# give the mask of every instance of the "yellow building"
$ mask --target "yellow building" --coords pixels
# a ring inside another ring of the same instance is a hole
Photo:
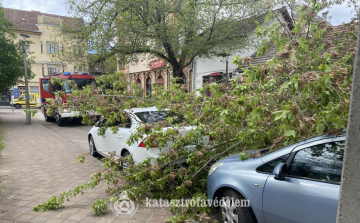
[[[39,78],[40,78],[61,72],[81,72],[82,68],[76,66],[76,63],[72,64],[63,62],[55,62],[55,53],[63,48],[62,42],[56,32],[56,28],[61,26],[64,23],[71,25],[75,25],[78,20],[73,18],[43,13],[36,11],[26,11],[14,9],[4,8],[5,12],[5,17],[11,21],[15,25],[13,31],[18,34],[25,33],[31,37],[26,39],[32,42],[27,50],[27,53],[31,53],[34,62],[31,65],[31,70],[35,75],[34,79],[29,80],[29,93],[40,93],[39,84]],[[19,96],[23,93],[25,93],[25,83],[18,83],[18,85],[14,87],[15,97]],[[17,35],[18,41],[22,41],[24,37]],[[54,40],[56,36],[57,41]]]

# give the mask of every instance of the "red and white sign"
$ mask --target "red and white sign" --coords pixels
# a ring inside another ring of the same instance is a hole
[[[149,67],[150,69],[154,69],[162,67],[166,64],[165,63],[164,59],[159,59],[155,60],[149,62]]]

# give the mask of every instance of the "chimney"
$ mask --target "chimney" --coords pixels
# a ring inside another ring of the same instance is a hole
[[[329,19],[328,21],[331,25],[332,16],[329,16]]]
[[[322,12],[322,16],[326,22],[327,20],[328,11],[323,13]]]

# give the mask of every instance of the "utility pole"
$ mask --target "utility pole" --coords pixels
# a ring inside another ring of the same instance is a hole
[[[343,162],[341,181],[339,201],[337,215],[337,223],[356,223],[360,222],[360,214],[359,210],[360,204],[360,189],[359,191],[360,183],[360,176],[359,172],[360,168],[360,100],[360,13],[359,15],[359,21],[357,41],[357,45],[354,64],[352,88],[351,97],[346,140]]]
[[[227,55],[226,60],[226,83],[225,81],[226,87],[227,87],[229,83],[229,79],[228,66],[228,58],[229,58]]]
[[[27,111],[29,111],[30,107],[29,98],[28,79],[27,72],[26,52],[26,47],[29,45],[26,42],[26,38],[29,38],[30,36],[26,34],[22,33],[21,36],[24,37],[23,44],[23,55],[24,61],[25,79],[25,84],[26,106]],[[30,113],[26,113],[26,124],[31,124],[31,115]]]

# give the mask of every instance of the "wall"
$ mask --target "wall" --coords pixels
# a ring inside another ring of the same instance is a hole
[[[56,33],[54,28],[57,27],[53,24],[60,24],[60,18],[51,18],[41,15],[43,16],[38,16],[38,29],[42,32],[26,32],[30,37],[26,39],[32,42],[30,46],[31,57],[33,57],[34,63],[31,64],[31,70],[36,76],[28,82],[29,86],[29,93],[31,86],[38,87],[38,92],[40,92],[39,85],[39,78],[49,75],[48,70],[48,66],[54,65],[58,65],[60,69],[59,72],[69,72],[74,73],[74,64],[67,63],[66,65],[62,65],[62,63],[58,62],[53,62],[54,60],[52,54],[47,54],[46,41],[54,41],[55,35]],[[17,41],[22,41],[24,37],[17,35]],[[19,83],[15,88],[22,87],[26,85],[23,83]],[[43,53],[41,53],[41,40],[43,43]],[[19,34],[24,32],[20,30],[13,31]],[[59,41],[59,50],[61,50],[61,41]],[[52,24],[46,24],[43,22],[52,23]],[[42,70],[44,64],[44,74]]]
[[[195,82],[193,86],[196,89],[201,88],[203,83],[203,76],[209,75],[212,73],[221,72],[226,73],[226,65],[225,58],[221,57],[203,58],[198,57],[194,59],[195,67]],[[237,56],[242,57],[249,56],[257,51],[257,45],[263,40],[258,38],[255,32],[255,28],[249,35],[249,38],[253,40],[254,44],[246,49],[241,49],[231,53],[228,60],[228,72],[230,73],[234,72],[238,67],[232,63],[232,58]],[[282,22],[286,22],[283,17],[279,12],[278,16]],[[271,26],[276,20],[272,20],[267,26]]]

